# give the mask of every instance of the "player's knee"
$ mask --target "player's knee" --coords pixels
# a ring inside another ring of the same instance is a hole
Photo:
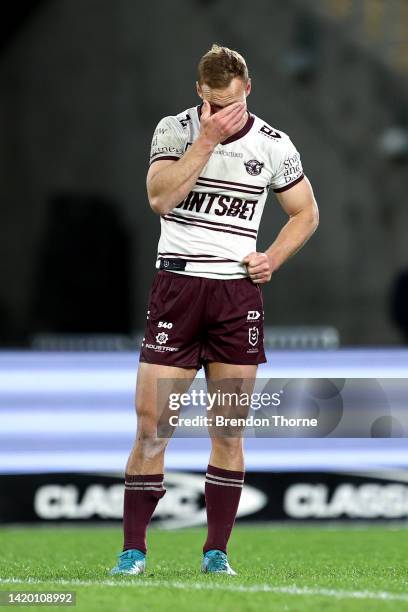
[[[220,451],[225,455],[232,457],[234,457],[242,452],[242,438],[238,437],[233,438],[225,437],[221,438],[212,438],[212,444],[213,448]]]

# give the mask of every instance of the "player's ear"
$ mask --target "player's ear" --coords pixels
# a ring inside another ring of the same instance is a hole
[[[198,95],[202,100],[203,98],[203,96],[200,84],[197,81],[196,83],[196,90]]]
[[[250,94],[252,86],[251,80],[249,77],[245,87],[245,92],[246,98]]]

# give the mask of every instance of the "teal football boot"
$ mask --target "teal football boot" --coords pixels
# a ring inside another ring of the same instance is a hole
[[[201,571],[205,573],[224,573],[230,575],[237,575],[235,571],[229,566],[227,555],[223,552],[219,550],[208,550],[204,555],[201,567]]]
[[[133,575],[144,574],[146,567],[146,555],[139,550],[134,549],[130,549],[120,553],[118,556],[118,564],[110,571],[110,575]]]

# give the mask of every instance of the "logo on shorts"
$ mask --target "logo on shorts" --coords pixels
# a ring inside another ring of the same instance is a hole
[[[246,162],[244,162],[244,163],[246,170],[250,175],[255,176],[260,174],[264,165],[265,164],[254,159],[253,159]]]
[[[169,322],[161,321],[159,321],[158,326],[159,328],[163,328],[170,329],[173,327],[173,323]]]
[[[248,331],[248,338],[249,342],[252,346],[256,346],[258,342],[259,338],[259,329],[256,327],[250,327]]]
[[[156,341],[160,344],[165,344],[168,340],[168,334],[164,332],[161,332],[156,335]]]
[[[259,311],[250,311],[252,310],[248,311],[247,320],[248,321],[254,321],[259,319],[260,317],[261,316]]]

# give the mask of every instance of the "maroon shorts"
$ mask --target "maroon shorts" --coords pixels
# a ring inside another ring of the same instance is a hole
[[[150,293],[146,327],[139,361],[150,363],[181,367],[200,368],[202,364],[209,361],[236,364],[258,364],[266,361],[263,345],[263,300],[260,286],[253,283],[249,278],[222,280],[186,275],[160,270],[156,275]]]

